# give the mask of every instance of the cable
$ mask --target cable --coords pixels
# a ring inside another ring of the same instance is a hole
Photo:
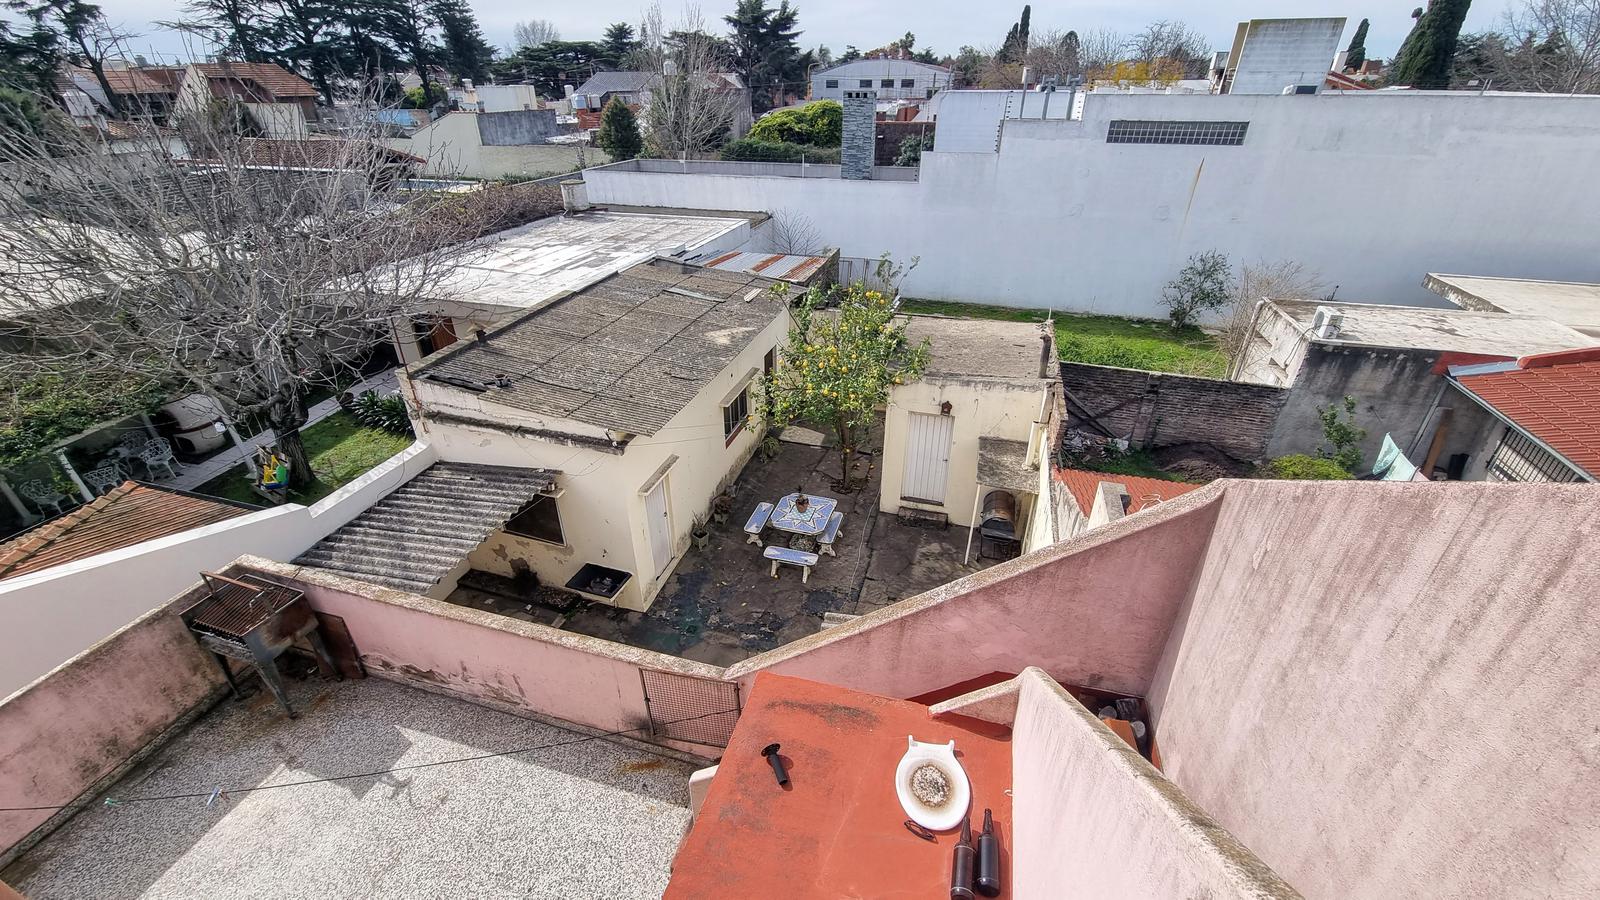
[[[576,739],[471,756],[415,764],[368,772],[226,790],[215,790],[122,799],[105,797],[105,805],[109,806],[188,799],[198,799],[349,780],[386,775],[395,773],[502,757],[573,745],[642,731],[653,726],[641,726],[632,728],[581,737]],[[735,708],[659,723],[655,727],[678,724],[716,716],[738,714],[740,710]],[[52,806],[0,807],[0,812],[43,811],[60,811],[72,808],[76,803]],[[546,727],[563,728],[557,725],[550,725]]]

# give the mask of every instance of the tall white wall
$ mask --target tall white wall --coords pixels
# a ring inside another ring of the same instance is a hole
[[[1159,291],[1194,253],[1217,248],[1239,262],[1290,259],[1314,269],[1342,298],[1439,306],[1420,284],[1428,271],[1481,271],[1511,276],[1583,281],[1600,280],[1592,236],[1600,194],[1592,163],[1600,149],[1600,98],[1395,92],[1306,96],[1088,95],[1083,120],[1006,122],[999,153],[925,152],[919,183],[630,172],[620,168],[587,171],[591,202],[744,210],[785,210],[807,216],[845,256],[921,258],[903,289],[912,296],[1160,317]],[[1112,118],[1250,121],[1243,146],[1106,144]]]

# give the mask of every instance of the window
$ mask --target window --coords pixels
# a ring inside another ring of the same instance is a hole
[[[747,386],[733,400],[723,407],[723,421],[725,444],[730,444],[745,426],[749,413],[748,406],[749,390]]]
[[[1491,481],[1512,482],[1574,482],[1579,480],[1579,475],[1560,459],[1523,434],[1508,426],[1487,466],[1486,479]]]
[[[828,79],[824,82],[827,89],[835,89],[839,88],[839,79]]]
[[[894,79],[890,78],[881,79],[880,86],[883,88],[894,88]]]
[[[874,85],[871,79],[860,79],[859,83],[859,87],[864,88],[870,88]]]
[[[565,544],[556,498],[552,497],[540,497],[510,520],[503,529],[508,533],[554,544]]]
[[[910,89],[915,87],[915,79],[905,78],[907,79],[901,79],[900,84],[900,88]]]
[[[763,373],[769,376],[775,371],[776,367],[777,350],[775,346],[765,354],[763,360]]]
[[[1208,121],[1170,121],[1112,120],[1109,126],[1107,143],[1232,146],[1243,145],[1249,122]]]

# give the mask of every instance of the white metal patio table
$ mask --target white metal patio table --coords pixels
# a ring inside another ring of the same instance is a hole
[[[771,528],[795,535],[790,541],[791,548],[815,551],[816,538],[826,530],[828,522],[838,503],[837,499],[823,496],[794,493],[783,497],[776,502],[768,523]],[[800,506],[799,501],[803,495],[806,500],[804,507]]]

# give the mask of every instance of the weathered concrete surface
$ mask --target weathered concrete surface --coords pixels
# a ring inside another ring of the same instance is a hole
[[[201,651],[174,611],[184,603],[180,600],[147,613],[0,704],[0,807],[60,806],[70,804],[99,781],[114,772],[196,706],[208,700],[223,678]],[[0,812],[0,856],[53,816],[51,809],[20,812]]]
[[[1044,672],[1030,667],[1021,672],[1013,737],[1014,835],[1010,836],[1016,897],[1297,898],[1298,894]]]
[[[1270,456],[1298,453],[1314,453],[1325,443],[1319,411],[1331,404],[1338,406],[1343,415],[1343,398],[1349,395],[1357,401],[1354,423],[1368,432],[1361,446],[1367,464],[1375,459],[1384,435],[1389,432],[1402,448],[1410,446],[1443,385],[1443,376],[1432,372],[1439,355],[1438,351],[1361,348],[1338,349],[1321,345],[1311,345],[1293,384],[1288,388],[1281,413],[1277,417],[1267,449]]]
[[[1168,777],[1306,896],[1316,898],[1463,897],[1594,897],[1600,893],[1600,801],[1593,785],[1600,750],[1594,726],[1600,719],[1600,618],[1594,603],[1600,576],[1600,496],[1593,487],[1540,485],[1224,482],[1221,513],[1193,598],[1176,627],[1149,698],[1158,715],[1157,736]]]
[[[693,766],[379,679],[328,684],[315,678],[290,685],[299,720],[288,720],[265,693],[221,706],[108,794],[128,798],[332,778],[552,744],[565,746],[380,775],[223,796],[208,807],[204,798],[93,807],[24,856],[4,877],[32,900],[225,897],[273,899],[342,897],[436,898],[440,897],[643,898],[659,896],[689,817],[687,779]]]
[[[476,121],[483,146],[513,146],[542,144],[562,131],[556,120],[556,111],[552,109],[535,109],[531,110],[511,110],[476,114]]]

